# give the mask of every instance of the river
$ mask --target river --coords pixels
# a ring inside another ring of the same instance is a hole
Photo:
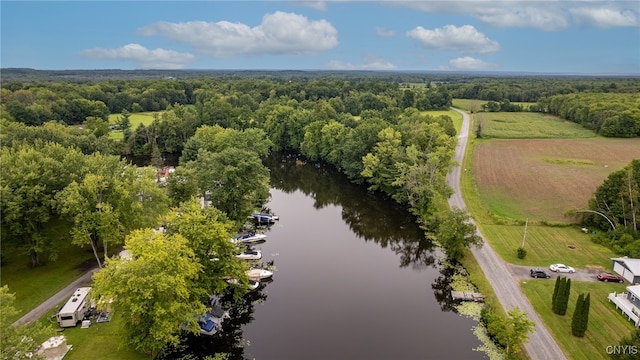
[[[267,164],[271,170],[271,197],[267,205],[281,219],[267,230],[267,241],[254,247],[263,253],[263,261],[273,265],[274,273],[272,281],[263,285],[240,304],[242,311],[224,324],[224,332],[212,338],[199,336],[186,339],[180,348],[160,357],[167,359],[187,354],[198,357],[219,352],[231,353],[231,359],[286,360],[428,359],[483,359],[484,353],[473,350],[481,344],[472,332],[475,321],[456,313],[449,296],[449,275],[435,265],[442,256],[424,236],[412,215],[399,205],[350,182],[331,167],[311,164],[298,165],[293,158],[271,157]]]

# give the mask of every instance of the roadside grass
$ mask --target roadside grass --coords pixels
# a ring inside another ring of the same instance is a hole
[[[463,118],[461,114],[453,110],[434,110],[432,111],[422,111],[421,114],[424,115],[429,115],[434,117],[443,116],[441,115],[449,116],[452,120],[457,134],[459,134],[461,129],[462,123]]]
[[[532,225],[527,225],[526,238],[524,234],[525,226],[501,225],[495,225],[483,224],[481,228],[491,245],[501,258],[510,263],[518,265],[527,265],[545,268],[554,263],[562,263],[577,268],[588,268],[601,267],[605,269],[611,268],[611,258],[616,257],[615,253],[606,247],[595,243],[591,241],[591,235],[582,233],[579,229],[570,226],[560,227]],[[528,252],[524,259],[517,259],[517,248],[522,245],[523,237],[525,241],[524,247]]]
[[[529,138],[585,138],[598,137],[593,131],[584,128],[577,124],[560,119],[547,117],[540,113],[522,112],[483,112],[474,114],[476,122],[482,121],[482,133],[484,138],[508,138],[512,139]]]
[[[124,319],[116,312],[112,316],[111,321],[104,323],[92,323],[90,327],[85,329],[81,328],[80,324],[72,328],[65,328],[64,331],[55,335],[65,335],[68,345],[72,345],[71,349],[64,357],[65,360],[81,360],[90,359],[113,360],[135,360],[150,359],[144,354],[126,347],[122,343],[122,331]],[[54,312],[54,308],[48,313],[37,321],[46,326],[51,326],[53,330],[58,328],[56,321],[50,318]]]
[[[60,244],[58,258],[54,261],[45,258],[40,260],[46,264],[32,269],[30,265],[28,256],[18,249],[2,249],[2,268],[1,285],[8,285],[10,293],[15,293],[16,298],[14,306],[18,311],[17,315],[9,320],[14,322],[28,312],[65,287],[95,265],[95,258],[90,248],[85,248],[74,245],[68,241]],[[49,236],[56,239],[64,239],[64,225],[52,226]]]
[[[608,294],[614,292],[620,293],[625,291],[625,284],[578,282],[571,282],[571,292],[566,315],[562,316],[555,314],[551,311],[551,302],[555,281],[534,280],[521,282],[521,287],[537,312],[569,358],[573,360],[611,359],[606,353],[606,347],[620,345],[621,338],[630,334],[633,329],[632,323],[611,303],[607,299]],[[571,322],[577,299],[580,293],[590,293],[590,305],[588,329],[583,338],[574,337],[571,333]]]

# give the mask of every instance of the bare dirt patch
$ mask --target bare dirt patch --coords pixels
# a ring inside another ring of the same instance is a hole
[[[497,198],[509,202],[510,206],[517,209],[517,213],[539,220],[566,222],[570,220],[563,215],[567,210],[586,207],[589,199],[610,173],[621,169],[634,159],[640,158],[640,138],[630,139],[593,138],[589,139],[498,139],[476,144],[473,160],[474,181],[483,200]]]

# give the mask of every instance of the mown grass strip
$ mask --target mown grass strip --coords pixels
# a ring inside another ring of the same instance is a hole
[[[591,235],[581,233],[579,229],[572,227],[528,226],[525,238],[524,233],[524,226],[495,225],[486,224],[482,226],[482,231],[501,258],[510,263],[518,265],[524,265],[540,267],[546,267],[554,263],[564,263],[575,268],[587,268],[600,267],[604,269],[611,269],[612,264],[610,258],[616,257],[615,253],[609,249],[591,241]],[[523,237],[525,241],[524,249],[528,250],[525,259],[517,259],[517,248],[522,245]]]
[[[520,283],[521,287],[535,309],[569,358],[573,360],[584,360],[609,359],[606,350],[607,346],[619,345],[621,338],[628,335],[633,329],[632,323],[623,316],[607,298],[608,294],[614,292],[625,292],[625,284],[572,282],[567,314],[563,316],[555,314],[551,311],[551,300],[555,283],[555,281],[533,280]],[[576,301],[580,293],[590,293],[590,306],[588,330],[583,338],[574,337],[571,333],[571,322]]]

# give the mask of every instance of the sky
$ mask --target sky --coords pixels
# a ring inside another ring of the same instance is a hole
[[[16,67],[49,70],[95,69],[328,70],[422,71],[470,71],[640,75],[640,0],[570,0],[362,1],[95,1],[19,1],[1,0],[0,5],[0,68]]]

